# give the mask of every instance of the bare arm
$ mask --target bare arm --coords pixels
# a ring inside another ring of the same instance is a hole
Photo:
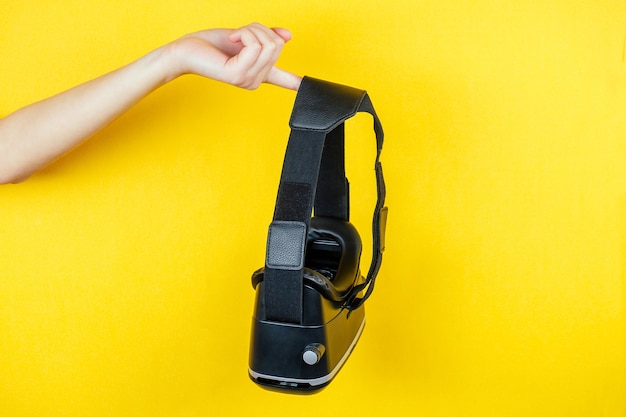
[[[188,35],[158,49],[119,69],[54,96],[23,108],[0,120],[0,184],[20,182],[42,167],[70,150],[115,119],[155,89],[184,74],[196,74],[247,89],[254,89],[264,82],[296,90],[301,82],[299,77],[274,67],[285,42],[291,38],[291,34],[285,29],[270,29],[259,24],[252,24],[239,29],[213,29]]]

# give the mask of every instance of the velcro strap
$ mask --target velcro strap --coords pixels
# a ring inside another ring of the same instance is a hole
[[[305,223],[296,221],[275,221],[271,223],[269,230],[266,257],[266,266],[270,268],[289,270],[301,270],[304,266],[304,256],[307,233],[307,227]]]

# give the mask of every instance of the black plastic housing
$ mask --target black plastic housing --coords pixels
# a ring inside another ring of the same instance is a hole
[[[327,300],[317,291],[309,286],[304,286],[304,316],[302,325],[266,321],[263,300],[263,281],[257,285],[255,309],[252,326],[249,365],[249,375],[252,380],[265,388],[276,390],[312,393],[320,390],[329,384],[349,357],[363,330],[365,323],[364,305],[355,310],[342,309],[339,303]],[[303,355],[307,346],[316,344],[324,346],[325,351],[317,364],[311,365],[304,362]]]

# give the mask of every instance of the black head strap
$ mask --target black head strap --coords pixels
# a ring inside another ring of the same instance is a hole
[[[304,76],[295,101],[290,121],[291,131],[284,161],[273,220],[269,228],[264,278],[264,301],[267,320],[300,324],[302,320],[303,310],[303,273],[307,234],[312,214],[349,220],[349,193],[345,170],[344,147],[344,122],[359,112],[367,112],[373,115],[377,149],[375,167],[378,196],[373,218],[373,259],[364,284],[356,286],[346,308],[358,308],[371,293],[375,279],[381,264],[384,247],[384,233],[387,210],[384,206],[385,190],[382,168],[379,159],[383,143],[383,130],[369,97],[365,91]],[[366,294],[358,299],[358,293],[367,288]]]

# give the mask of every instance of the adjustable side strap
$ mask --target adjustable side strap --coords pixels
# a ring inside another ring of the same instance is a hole
[[[374,288],[376,278],[382,262],[382,257],[385,247],[385,235],[388,209],[385,205],[386,189],[380,157],[384,140],[384,134],[382,125],[376,113],[368,95],[366,95],[361,105],[360,110],[371,114],[374,121],[374,129],[376,137],[377,151],[374,169],[375,169],[377,188],[377,200],[373,215],[372,226],[373,246],[372,255],[372,259],[368,273],[363,284],[358,285],[353,289],[352,294],[353,300],[349,303],[348,308],[355,309],[361,306],[371,294]],[[366,288],[368,288],[362,298],[358,298],[358,294]]]
[[[349,221],[350,217],[350,210],[349,185],[345,171],[345,124],[343,123],[331,131],[327,135],[322,156],[321,167],[319,175],[314,207],[314,216],[331,217]]]
[[[325,137],[324,132],[308,131],[291,131],[281,177],[273,221],[269,227],[264,278],[265,310],[267,320],[299,324],[302,320],[303,274],[305,245],[313,204]]]

